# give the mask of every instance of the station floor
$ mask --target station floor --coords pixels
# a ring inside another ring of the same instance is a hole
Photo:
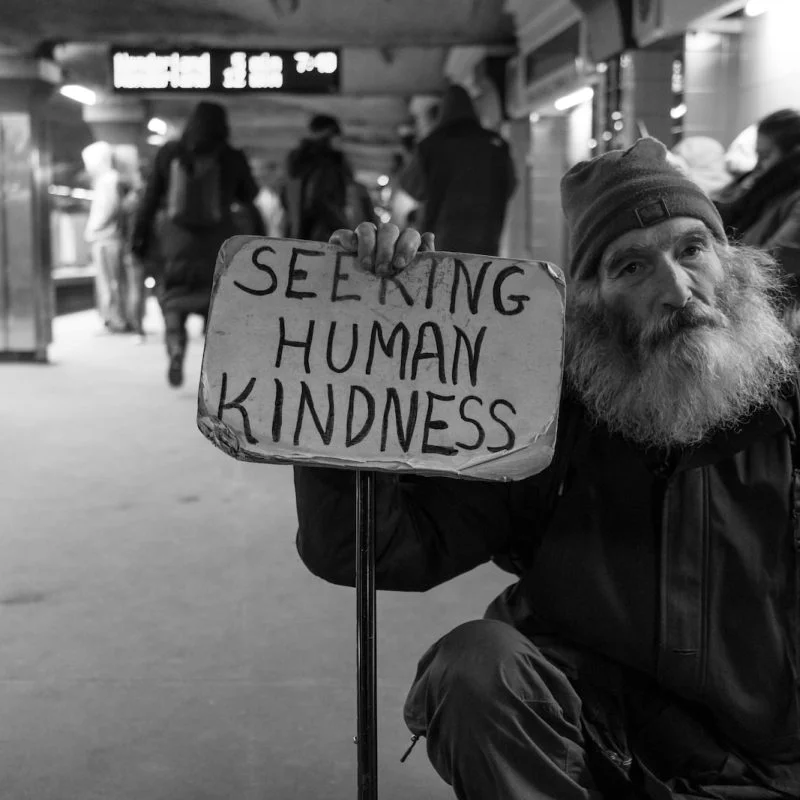
[[[238,463],[217,450],[195,429],[196,393],[202,347],[200,319],[193,319],[186,383],[179,391],[167,387],[158,308],[151,303],[147,316],[148,342],[138,347],[130,337],[101,335],[93,311],[56,318],[49,365],[0,363],[0,800],[353,800],[356,796],[355,590],[328,585],[306,571],[294,548],[296,521],[290,468]],[[419,657],[427,646],[460,622],[477,617],[511,577],[488,565],[425,594],[381,593],[378,598],[379,796],[382,800],[447,800],[453,793],[432,770],[421,741],[405,764],[399,762],[411,738],[402,721],[402,705]]]

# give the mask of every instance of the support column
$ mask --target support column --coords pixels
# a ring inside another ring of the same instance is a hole
[[[511,257],[524,258],[531,258],[531,224],[532,216],[530,182],[531,126],[528,114],[522,118],[514,119],[507,123],[507,138],[509,142],[517,179],[517,188],[509,203],[506,220],[503,251]]]
[[[44,103],[60,80],[60,71],[53,62],[15,54],[0,53],[0,360],[23,360],[43,362],[47,361],[47,348],[52,340],[53,299],[49,218],[50,151],[42,112]]]
[[[630,145],[638,135],[636,123],[640,122],[644,124],[649,135],[661,140],[669,149],[673,146],[673,121],[669,113],[673,105],[672,82],[672,67],[674,59],[682,54],[682,39],[665,41],[645,50],[632,51],[628,54],[631,60],[632,91],[630,96],[631,106],[627,116],[628,122],[627,129],[630,136]]]

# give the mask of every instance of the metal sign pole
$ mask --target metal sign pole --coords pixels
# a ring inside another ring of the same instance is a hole
[[[376,633],[375,541],[375,473],[358,469],[356,487],[356,551],[357,635],[357,719],[358,800],[377,800],[378,795],[377,718],[377,658]]]

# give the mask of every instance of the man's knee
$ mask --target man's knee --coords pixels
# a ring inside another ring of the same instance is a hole
[[[535,704],[547,704],[575,718],[580,714],[580,702],[564,674],[544,657],[537,647],[526,637],[507,623],[493,620],[476,620],[461,625],[442,638],[423,656],[410,698],[420,699],[419,695],[422,690],[427,698],[425,705],[430,709],[430,701],[437,697],[440,701],[446,697],[447,704],[470,714],[491,714],[493,708],[505,705],[503,698]]]

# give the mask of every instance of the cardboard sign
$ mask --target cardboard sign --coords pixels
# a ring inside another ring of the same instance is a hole
[[[218,258],[198,396],[198,427],[218,447],[240,460],[453,475],[494,480],[516,480],[543,470],[552,458],[561,385],[565,290],[562,274],[549,264],[449,253],[421,253],[405,271],[384,280],[358,270],[355,257],[329,244],[238,235],[224,243]]]

